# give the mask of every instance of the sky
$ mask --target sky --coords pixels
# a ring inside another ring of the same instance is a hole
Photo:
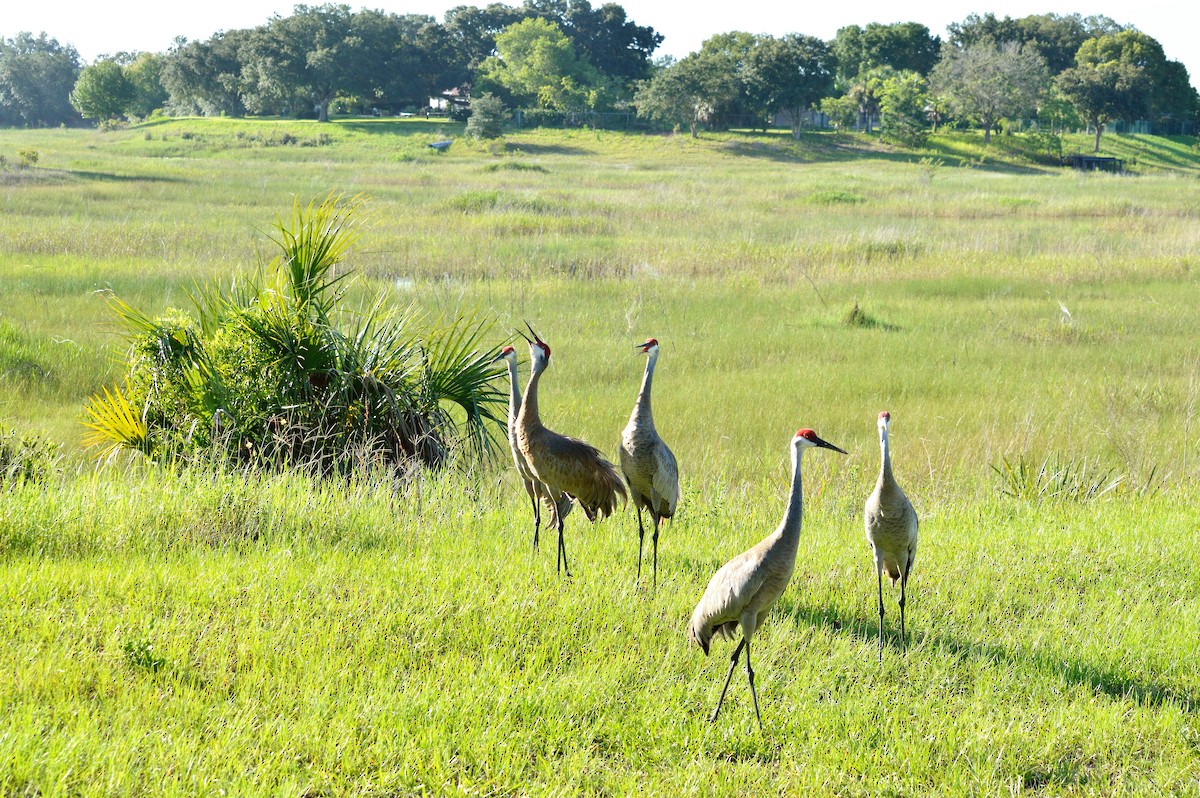
[[[918,22],[945,39],[945,26],[975,13],[1018,18],[1031,14],[1103,14],[1122,24],[1130,24],[1161,42],[1168,59],[1181,61],[1188,70],[1193,85],[1200,86],[1200,4],[1192,0],[1066,0],[1074,5],[1054,5],[1054,1],[994,0],[978,6],[950,0],[905,4],[880,0],[835,1],[739,0],[616,0],[636,24],[649,25],[665,37],[656,54],[684,57],[712,35],[738,30],[756,34],[803,33],[830,41],[841,27],[852,24]],[[62,43],[74,46],[86,63],[100,55],[124,51],[165,51],[179,35],[191,40],[205,40],[218,31],[258,26],[274,15],[288,16],[296,3],[289,0],[10,0],[0,15],[0,38],[9,38],[22,31],[47,34]],[[420,13],[443,19],[446,10],[461,5],[485,6],[492,0],[340,0],[355,10],[365,7],[396,13]],[[500,0],[508,5],[521,6],[521,0]],[[320,5],[325,0],[308,0],[307,5]],[[591,0],[594,7],[609,0]]]

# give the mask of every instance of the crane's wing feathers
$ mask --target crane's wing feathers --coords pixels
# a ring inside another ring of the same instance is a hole
[[[568,494],[577,500],[590,518],[609,516],[615,510],[619,499],[622,504],[627,496],[625,486],[614,465],[604,458],[599,450],[584,441],[543,429],[534,441],[525,441],[524,453],[535,476],[558,492]]]
[[[689,637],[707,653],[714,632],[731,638],[743,612],[762,586],[766,575],[756,549],[751,549],[728,562],[715,573],[708,585],[704,594],[694,610],[689,627]]]
[[[679,499],[679,483],[677,465],[674,455],[666,445],[660,441],[660,445],[655,450],[655,459],[656,463],[652,482],[656,508],[661,516],[668,518],[672,517]]]

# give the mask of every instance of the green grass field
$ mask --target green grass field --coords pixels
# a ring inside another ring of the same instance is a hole
[[[116,795],[935,794],[1200,795],[1200,503],[1200,344],[1200,155],[1194,139],[1104,136],[1103,147],[1131,163],[1129,176],[1072,173],[1024,158],[1016,140],[947,135],[915,154],[852,136],[650,136],[598,131],[523,131],[497,144],[470,143],[451,123],[344,120],[328,123],[185,119],[114,131],[0,131],[0,156],[36,149],[36,167],[0,171],[0,423],[62,445],[60,476],[0,493],[0,796]],[[79,446],[86,397],[120,376],[121,345],[103,298],[107,290],[151,312],[185,306],[194,283],[249,273],[271,250],[265,235],[278,213],[330,191],[367,195],[368,222],[351,257],[353,299],[384,289],[434,318],[477,309],[492,317],[497,347],[527,318],[555,349],[540,398],[545,422],[614,453],[644,366],[633,346],[651,335],[664,344],[654,389],[656,423],[684,472],[682,507],[661,538],[659,585],[635,584],[636,522],[630,510],[592,527],[577,513],[566,524],[574,581],[555,577],[552,542],[533,555],[527,504],[510,471],[323,483],[295,476],[192,472],[128,460],[98,465]],[[743,671],[736,674],[720,720],[708,724],[734,645],[719,641],[708,660],[686,640],[686,620],[716,567],[775,528],[787,497],[787,440],[803,425],[850,452],[805,457],[805,526],[794,580],[753,643],[764,727],[759,733]],[[921,544],[909,594],[910,651],[899,651],[894,596],[887,596],[889,646],[877,665],[875,584],[860,513],[879,466],[874,417],[890,409],[896,472],[921,515]],[[456,138],[442,156],[426,144]]]

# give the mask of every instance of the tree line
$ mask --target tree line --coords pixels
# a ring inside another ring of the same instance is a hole
[[[75,48],[28,32],[0,41],[0,125],[39,126],[143,118],[157,111],[178,115],[278,115],[327,119],[332,108],[355,112],[421,110],[431,97],[488,98],[509,107],[556,113],[627,110],[654,124],[691,130],[765,126],[782,119],[796,131],[814,120],[837,127],[882,125],[885,134],[913,141],[946,124],[979,126],[987,137],[1006,121],[1034,118],[1049,133],[1088,126],[1098,133],[1111,120],[1148,120],[1160,130],[1192,130],[1200,119],[1200,99],[1181,62],[1169,60],[1154,37],[1103,16],[1043,14],[1017,18],[973,14],[949,26],[946,42],[919,23],[850,25],[829,41],[797,33],[778,36],[733,32],[714,35],[684,59],[653,58],[664,37],[651,27],[636,24],[616,2],[593,8],[588,0],[526,0],[522,6],[456,7],[440,22],[427,15],[388,13],[336,4],[300,6],[255,28],[223,31],[202,42],[178,39],[166,53],[119,53],[83,66]]]

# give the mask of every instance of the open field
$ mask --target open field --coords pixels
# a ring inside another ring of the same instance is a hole
[[[633,136],[601,131],[529,131],[492,146],[459,140],[442,156],[425,145],[460,133],[439,122],[171,120],[114,132],[0,130],[0,156],[38,150],[36,169],[0,171],[0,422],[63,444],[63,475],[51,484],[0,488],[0,630],[0,787],[0,795],[96,795],[723,794],[1200,794],[1200,505],[1192,496],[1200,480],[1200,155],[1194,141],[1105,136],[1106,148],[1137,163],[1131,177],[1062,172],[964,137],[938,138],[927,153],[904,153],[845,136]],[[633,583],[637,523],[628,511],[593,528],[575,514],[566,523],[574,581],[555,578],[550,545],[531,555],[526,502],[508,472],[327,485],[293,477],[187,473],[132,462],[97,468],[79,448],[82,401],[119,375],[119,346],[101,292],[107,288],[150,312],[185,305],[193,282],[229,278],[258,264],[274,215],[329,191],[367,194],[370,219],[349,261],[362,297],[384,287],[433,316],[480,309],[494,316],[497,346],[525,318],[555,347],[541,398],[546,423],[614,452],[642,373],[633,345],[652,335],[664,342],[655,388],[655,419],[685,472],[682,510],[662,536],[659,590]],[[760,735],[740,670],[717,725],[707,724],[733,645],[718,641],[709,660],[686,641],[685,622],[713,570],[776,526],[787,494],[787,440],[802,425],[850,451],[805,458],[805,524],[796,576],[753,644],[765,729]],[[879,464],[873,418],[890,409],[897,474],[922,516],[920,556],[909,590],[910,652],[890,646],[876,665],[874,584],[860,513]],[[1060,473],[1059,480],[1000,476],[1006,465]]]

